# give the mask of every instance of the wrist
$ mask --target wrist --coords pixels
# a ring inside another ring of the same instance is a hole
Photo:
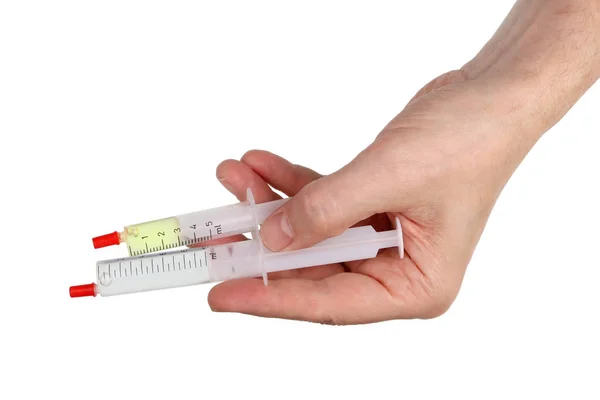
[[[540,136],[558,121],[600,76],[600,0],[587,1],[521,0],[516,5],[494,36],[474,59],[467,63],[462,69],[469,80],[478,81],[488,90],[501,94],[515,115],[527,125],[532,135]]]

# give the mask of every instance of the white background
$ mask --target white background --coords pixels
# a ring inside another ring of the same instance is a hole
[[[239,158],[249,148],[267,149],[323,173],[333,172],[362,150],[423,84],[441,73],[461,66],[481,48],[507,14],[513,1],[341,2],[290,2],[102,1],[4,1],[0,2],[0,145],[1,185],[0,398],[122,399],[167,398],[178,399],[241,398],[282,399],[339,398],[599,398],[599,269],[600,87],[596,85],[536,146],[509,183],[498,202],[468,270],[461,293],[447,315],[431,321],[395,321],[365,326],[337,327],[211,312],[206,302],[209,285],[110,298],[68,298],[69,285],[93,282],[95,260],[124,255],[125,248],[93,250],[90,238],[132,223],[235,202],[213,177],[216,164],[227,158]]]

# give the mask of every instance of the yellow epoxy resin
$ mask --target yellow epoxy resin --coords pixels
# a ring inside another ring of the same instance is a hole
[[[177,247],[186,244],[181,242],[179,235],[181,231],[177,217],[168,218],[157,220],[125,227],[123,234],[123,241],[127,243],[129,255],[138,255],[161,250]]]

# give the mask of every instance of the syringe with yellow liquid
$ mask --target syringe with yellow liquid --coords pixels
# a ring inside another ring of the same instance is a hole
[[[287,199],[283,199],[255,205],[253,200],[206,210],[126,226],[121,233],[117,231],[93,238],[94,248],[99,248],[126,243],[130,257],[206,242],[215,239],[251,232],[257,224],[261,224],[270,214],[284,204]]]

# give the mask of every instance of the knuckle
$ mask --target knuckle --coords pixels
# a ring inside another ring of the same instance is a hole
[[[339,207],[332,198],[313,191],[308,186],[305,193],[301,198],[300,208],[303,220],[303,224],[310,233],[321,236],[330,236],[340,233],[339,224],[341,213]]]

